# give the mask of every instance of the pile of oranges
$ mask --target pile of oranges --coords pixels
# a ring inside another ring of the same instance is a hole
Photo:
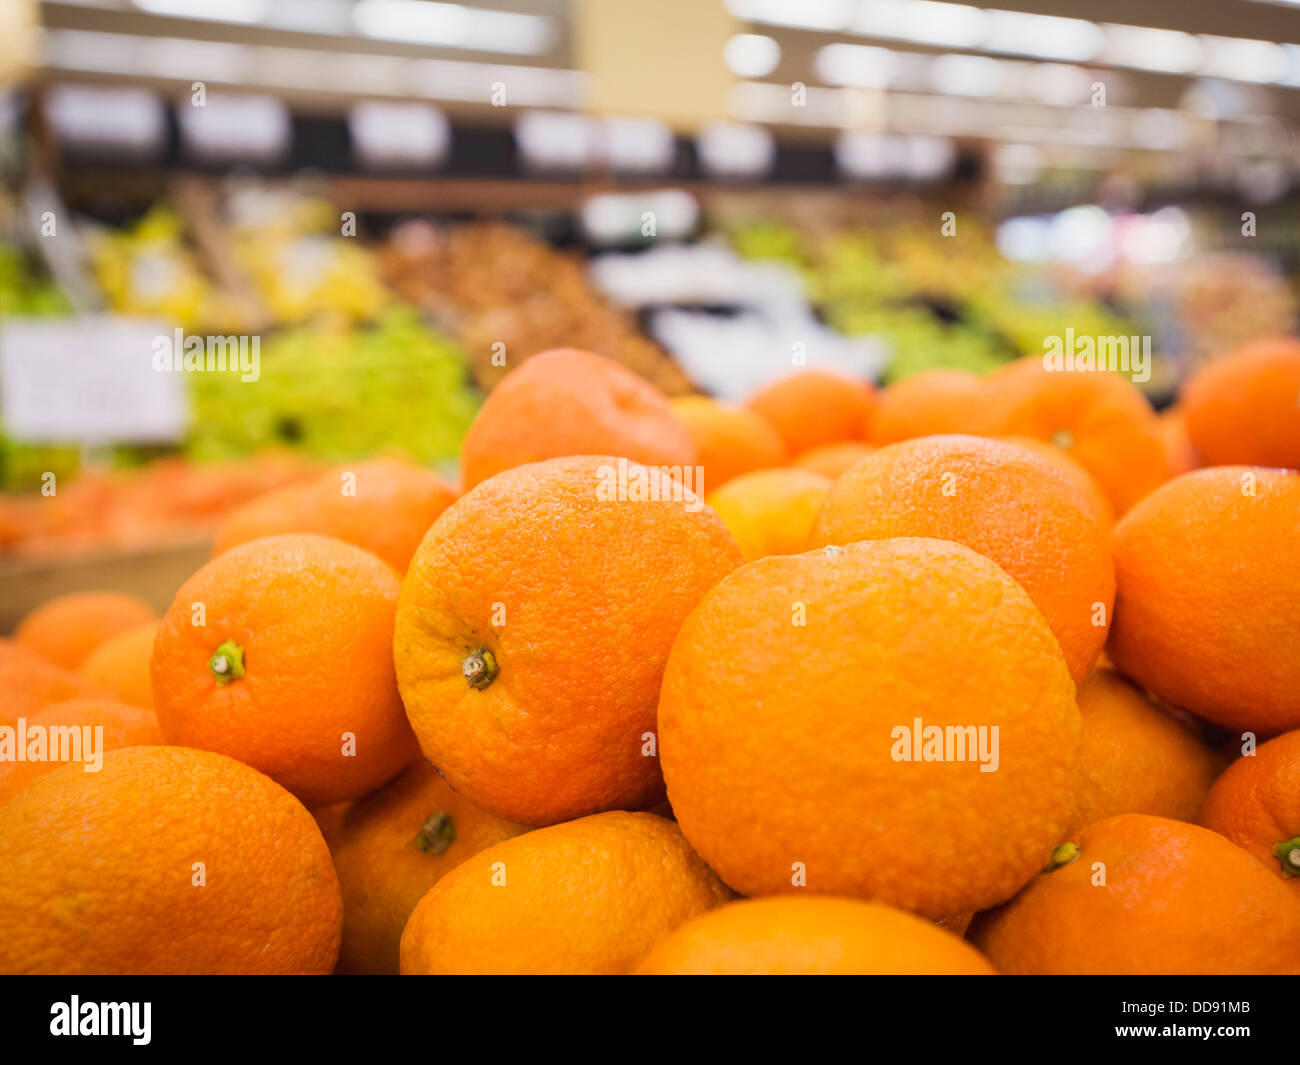
[[[460,490],[396,458],[364,461],[254,499],[223,522],[212,558],[182,586],[163,617],[121,592],[89,592],[48,601],[0,643],[0,971],[55,973],[1298,973],[1300,958],[1300,341],[1267,338],[1225,355],[1187,384],[1174,410],[1158,415],[1130,382],[1112,372],[1053,372],[1032,358],[983,377],[928,371],[883,391],[823,370],[800,369],[737,406],[702,397],[669,399],[619,365],[586,351],[556,350],[529,358],[491,393],[463,445]]]

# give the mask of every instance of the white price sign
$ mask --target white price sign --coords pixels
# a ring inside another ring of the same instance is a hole
[[[9,435],[28,442],[78,442],[97,446],[115,442],[162,443],[178,441],[187,426],[189,412],[182,374],[155,370],[154,353],[160,338],[171,338],[172,330],[165,322],[103,315],[66,319],[8,319],[0,323],[0,418]]]

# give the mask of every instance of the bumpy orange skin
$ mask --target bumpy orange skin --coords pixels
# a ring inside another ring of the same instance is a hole
[[[1177,477],[1145,500],[1116,526],[1111,540],[1117,575],[1116,609],[1107,654],[1120,670],[1163,698],[1225,727],[1272,735],[1300,726],[1300,568],[1294,559],[1300,520],[1300,473],[1243,467],[1211,467]]]
[[[782,465],[787,457],[785,446],[776,430],[762,417],[747,408],[722,402],[703,396],[688,396],[669,400],[671,409],[688,429],[698,448],[699,463],[704,469],[702,485],[691,485],[701,494],[714,490],[741,474]]]
[[[929,537],[959,542],[992,559],[1021,584],[1048,622],[1061,645],[1076,683],[1088,674],[1105,644],[1115,592],[1115,579],[1105,534],[1079,485],[1056,465],[1012,443],[968,436],[928,436],[880,449],[838,480],[827,497],[809,538],[809,547],[903,536]]]
[[[680,622],[705,592],[741,561],[739,548],[716,515],[698,501],[610,499],[607,472],[619,469],[613,457],[575,457],[534,464],[504,472],[477,487],[448,509],[430,529],[402,586],[393,650],[402,698],[425,755],[467,799],[511,822],[546,825],[602,810],[648,808],[663,798],[663,785],[653,740],[655,710],[664,664]],[[463,672],[464,661],[480,648],[491,652],[498,672],[486,687],[471,688]]]
[[[43,761],[0,760],[0,804],[4,803],[37,778],[60,767],[64,763],[55,759],[63,746],[49,734],[49,729],[86,728],[102,728],[102,742],[96,748],[100,753],[130,746],[162,744],[163,740],[154,713],[149,710],[107,699],[79,699],[47,705],[25,717],[29,746],[33,728],[46,729],[47,743]],[[82,732],[82,762],[94,764],[91,751],[84,746],[86,735]],[[96,742],[92,730],[91,743]]]
[[[983,380],[976,375],[962,370],[940,368],[920,372],[891,385],[882,392],[875,413],[871,436],[872,443],[884,445],[923,436],[943,434],[981,434],[989,428],[987,406],[983,397]]]
[[[612,811],[537,830],[483,850],[443,877],[422,899],[408,922],[401,941],[402,974],[625,974],[660,940],[681,923],[729,899],[730,893],[692,850],[675,824],[652,814]]]
[[[1104,531],[1109,533],[1116,521],[1113,508],[1093,477],[1063,449],[1039,439],[1021,436],[1008,436],[1001,439],[1034,452],[1060,468],[1074,479],[1086,496],[1090,506]]]
[[[813,448],[838,442],[869,439],[877,398],[874,387],[867,382],[824,370],[801,370],[762,387],[747,400],[746,406],[762,416],[776,428],[790,454],[798,454]]]
[[[462,482],[465,490],[506,469],[546,459],[576,455],[615,455],[653,466],[695,466],[699,452],[689,430],[673,412],[663,394],[651,384],[612,360],[579,349],[556,349],[532,356],[505,376],[492,390],[466,434],[461,451]]]
[[[805,891],[875,899],[935,918],[988,906],[1009,897],[1042,866],[1070,814],[1081,724],[1070,674],[1052,633],[1023,590],[991,561],[954,542],[896,539],[760,560],[733,573],[704,598],[683,624],[670,656],[659,708],[660,751],[672,809],[687,838],[724,881],[745,896]],[[911,728],[918,717],[924,726],[998,726],[998,770],[982,773],[976,761],[894,761],[897,727]],[[955,849],[961,856],[959,877],[948,862]],[[794,886],[801,871],[807,887]]]
[[[985,396],[989,406],[990,431],[999,435],[1031,436],[1061,447],[1095,478],[1117,515],[1121,515],[1172,475],[1169,456],[1158,417],[1140,391],[1131,382],[1116,374],[1104,372],[1046,370],[1040,357],[1030,356],[998,369],[985,379]]]
[[[991,975],[996,970],[973,948],[958,937],[918,917],[887,906],[842,898],[802,896],[744,900],[724,905],[683,924],[651,950],[634,971],[638,975]]]
[[[311,533],[335,537],[375,553],[400,573],[405,571],[425,532],[439,514],[457,497],[455,491],[435,473],[411,463],[392,459],[378,459],[341,466],[308,482],[290,485],[258,497],[227,515],[215,532],[214,556],[238,544],[262,537],[287,533]]]
[[[402,710],[391,658],[393,623],[400,586],[393,569],[369,552],[336,539],[308,534],[287,534],[242,544],[208,562],[184,584],[158,628],[152,661],[152,681],[160,727],[170,743],[227,753],[266,773],[310,805],[322,805],[368,793],[397,774],[417,756],[417,746]],[[208,666],[213,654],[229,640],[243,648],[245,675],[221,685]],[[204,604],[206,624],[194,625],[194,604]]]
[[[1223,759],[1187,727],[1149,701],[1144,694],[1113,670],[1099,668],[1079,687],[1078,702],[1084,720],[1077,807],[1067,832],[1077,831],[1098,820],[1123,813],[1141,813],[1194,823],[1206,794],[1225,764]]]
[[[156,619],[156,613],[148,604],[134,596],[112,591],[91,591],[58,596],[47,601],[27,615],[19,624],[14,634],[16,641],[60,668],[76,671],[100,644],[132,627]]]
[[[1240,757],[1216,781],[1206,797],[1199,819],[1202,825],[1225,836],[1247,851],[1278,875],[1293,893],[1300,897],[1300,867],[1289,860],[1288,854],[1279,855],[1274,848],[1300,838],[1300,730],[1294,730],[1260,745],[1253,755]]]
[[[1077,860],[1040,875],[1007,905],[977,916],[967,936],[1001,972],[1015,974],[1118,974],[1191,975],[1300,973],[1300,905],[1270,871],[1226,838],[1197,826],[1152,816],[1125,814],[1099,821],[1074,837],[1081,851]]]
[[[800,553],[807,549],[809,534],[833,482],[823,475],[804,469],[784,468],[754,472],[735,479],[708,497],[708,503],[714,509],[738,542],[746,561],[770,555]]]
[[[855,441],[846,441],[813,448],[798,455],[789,462],[791,466],[820,474],[832,480],[836,479],[863,458],[876,449],[871,445]]]
[[[366,974],[397,974],[399,964],[399,943],[404,926],[417,903],[442,876],[483,849],[527,831],[484,812],[453,791],[432,767],[420,760],[382,789],[347,806],[337,821],[325,831],[344,898],[344,919],[339,971]]]
[[[1300,469],[1300,341],[1293,337],[1265,337],[1249,342],[1213,361],[1193,375],[1183,387],[1180,398],[1191,443],[1209,465],[1245,464]]]
[[[1159,416],[1161,432],[1169,459],[1172,475],[1176,476],[1201,466],[1201,458],[1192,443],[1187,428],[1187,418],[1185,412],[1177,406],[1164,409]]]
[[[152,710],[153,700],[150,664],[157,625],[156,621],[148,621],[105,641],[88,656],[79,671],[86,680],[122,702]]]
[[[72,699],[102,697],[105,692],[80,675],[54,666],[41,656],[9,638],[0,637],[0,725],[13,724],[18,717],[31,714],[49,704]]]
[[[291,794],[257,771],[222,755],[179,747],[131,747],[108,754],[99,773],[87,773],[79,766],[66,766],[40,777],[0,810],[0,972],[53,974],[322,974],[334,968],[343,906],[327,848],[311,816]]]

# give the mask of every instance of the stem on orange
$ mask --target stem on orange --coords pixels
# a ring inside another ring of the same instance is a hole
[[[498,672],[498,665],[492,652],[485,648],[479,648],[470,653],[462,662],[462,673],[470,687],[479,690],[485,689],[493,682]]]
[[[1273,849],[1273,853],[1279,860],[1281,864],[1283,875],[1290,877],[1300,877],[1300,835],[1291,839],[1277,843]]]
[[[208,667],[218,685],[223,686],[242,677],[245,673],[243,648],[233,640],[227,640],[218,647],[209,660]]]
[[[1081,854],[1081,849],[1077,843],[1069,842],[1057,846],[1053,851],[1048,865],[1042,872],[1051,872],[1071,863],[1079,858]]]
[[[453,820],[446,812],[439,810],[424,821],[413,842],[417,849],[427,854],[435,855],[444,853],[451,845],[455,838],[455,825]]]

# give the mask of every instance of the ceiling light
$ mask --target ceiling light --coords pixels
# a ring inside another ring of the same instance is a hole
[[[989,34],[982,46],[989,51],[1065,60],[1084,61],[1095,57],[1104,43],[1102,31],[1095,23],[1085,20],[998,10],[987,11],[991,21]]]
[[[1264,83],[1276,81],[1287,76],[1290,65],[1287,53],[1278,45],[1267,41],[1217,36],[1202,36],[1200,40],[1204,48],[1204,57],[1198,72],[1205,76]]]
[[[468,7],[431,0],[358,0],[353,10],[353,20],[360,34],[377,39],[512,54],[542,54],[552,46],[554,34],[551,20],[543,16]]]
[[[150,14],[202,20],[250,24],[262,21],[267,14],[268,6],[266,0],[134,0],[135,7]]]
[[[751,124],[716,122],[702,128],[696,140],[696,150],[701,166],[712,177],[758,177],[770,170],[775,157],[775,144],[772,134],[765,128]]]
[[[727,10],[737,19],[791,27],[792,28],[834,32],[844,30],[857,12],[855,0],[765,0],[726,0]]]
[[[754,34],[740,34],[730,37],[724,47],[723,56],[726,66],[739,77],[764,77],[777,68],[782,53],[779,43],[769,36]]]
[[[1009,80],[1010,68],[1002,61],[988,57],[954,54],[946,54],[937,57],[931,64],[931,79],[934,89],[941,93],[958,96],[994,96],[1003,92]]]
[[[898,67],[898,55],[889,49],[855,44],[835,43],[820,48],[814,56],[814,68],[819,78],[833,85],[866,88],[884,88],[889,84]]]
[[[976,48],[989,33],[990,21],[986,11],[968,5],[938,2],[934,0],[863,0],[850,27],[852,32],[867,36],[891,38],[947,47]]]
[[[1202,46],[1193,35],[1179,31],[1112,24],[1103,26],[1104,46],[1099,58],[1106,63],[1168,73],[1188,73],[1195,69],[1202,56]]]

